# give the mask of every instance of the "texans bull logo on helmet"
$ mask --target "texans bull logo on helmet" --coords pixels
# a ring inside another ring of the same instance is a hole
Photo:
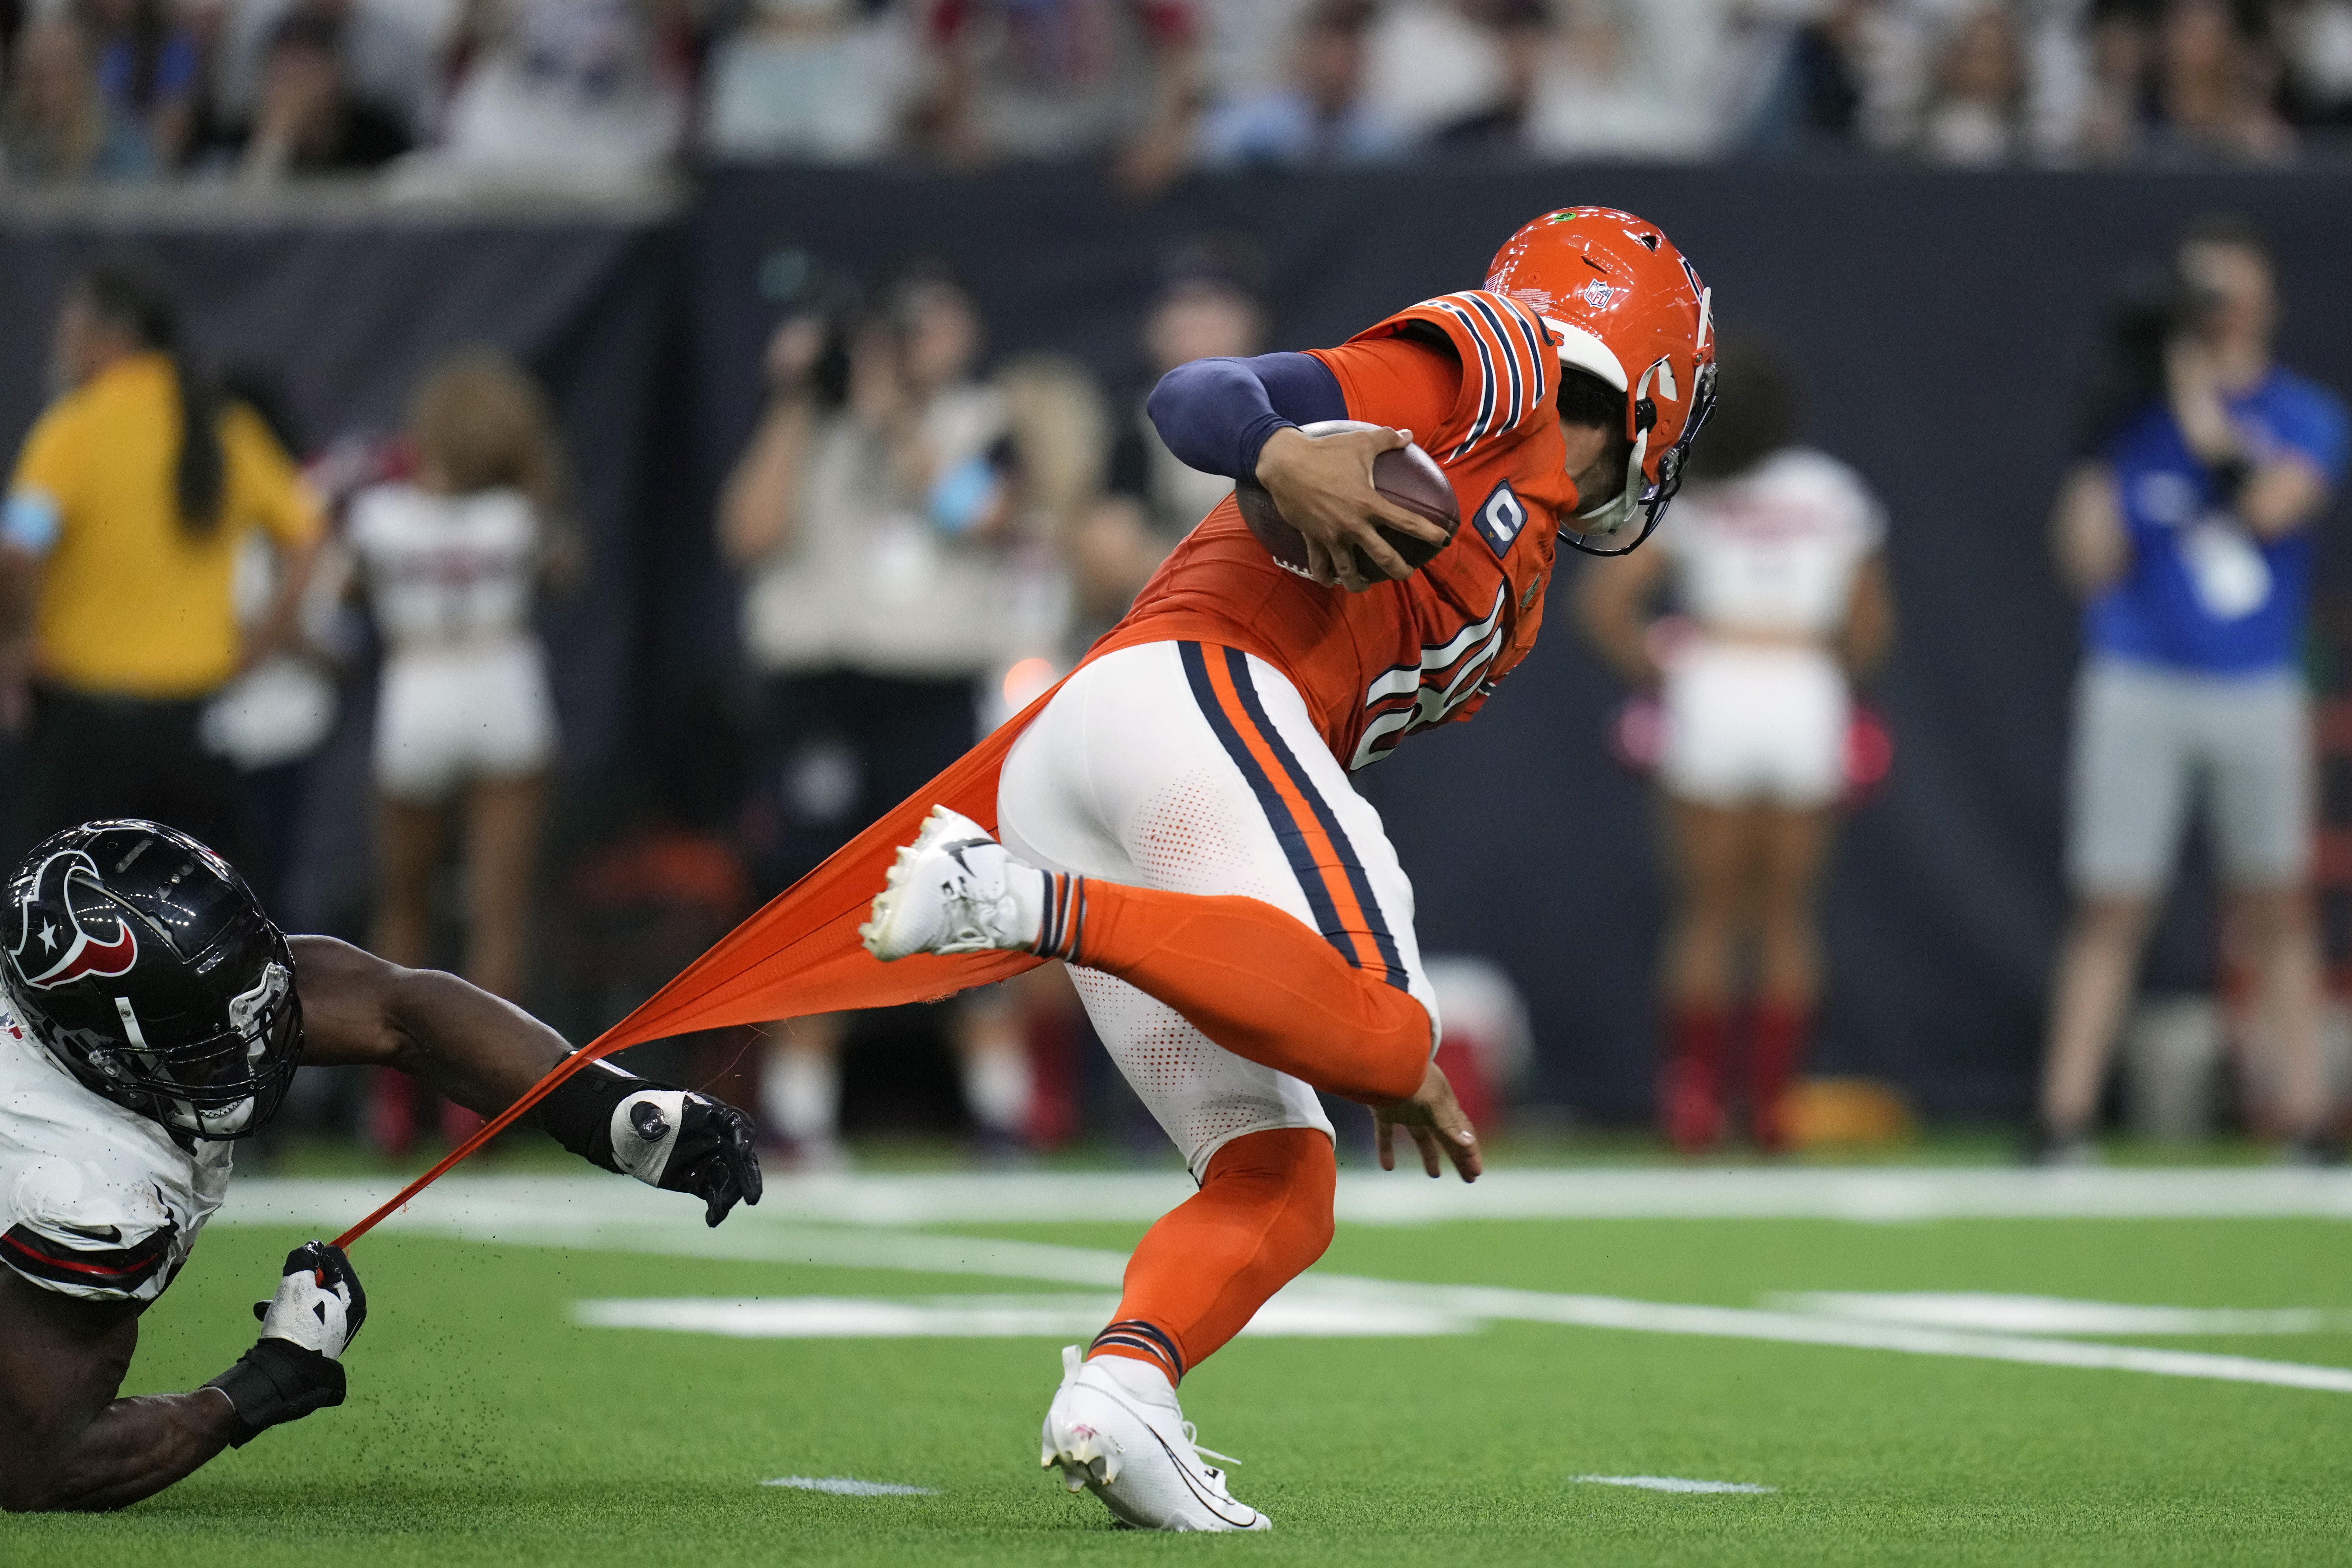
[[[58,1063],[91,1092],[176,1133],[208,1141],[244,1137],[268,1124],[303,1054],[301,1016],[290,949],[232,868],[186,834],[151,821],[110,818],[63,830],[36,846],[16,871],[0,936],[0,1002]]]
[[[48,990],[85,977],[116,977],[129,973],[138,962],[138,942],[131,924],[108,897],[96,863],[88,854],[76,848],[53,855],[42,863],[22,898],[19,941],[10,956],[26,985]]]

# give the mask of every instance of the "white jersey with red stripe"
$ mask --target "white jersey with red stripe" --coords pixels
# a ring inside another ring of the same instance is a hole
[[[397,483],[364,489],[352,500],[347,535],[362,561],[372,607],[380,631],[396,649],[495,643],[527,637],[541,548],[541,526],[528,499],[517,489],[495,489],[465,495],[448,495]]]
[[[1680,607],[1702,626],[1721,631],[1790,634],[1819,638],[1831,637],[1846,620],[1854,574],[1885,541],[1884,511],[1853,468],[1817,450],[1788,447],[1730,481],[1690,487],[1661,529],[1654,543],[1671,556]]]
[[[0,1262],[42,1289],[86,1300],[152,1301],[164,1291],[225,1197],[231,1176],[232,1143],[190,1139],[184,1148],[162,1126],[108,1100],[81,1085],[4,1008],[0,1008]]]

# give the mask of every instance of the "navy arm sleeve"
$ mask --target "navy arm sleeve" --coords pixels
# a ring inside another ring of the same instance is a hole
[[[1189,467],[1238,479],[1253,479],[1263,446],[1277,429],[1348,416],[1344,397],[1336,376],[1322,362],[1305,353],[1278,353],[1249,358],[1209,358],[1182,364],[1161,377],[1147,403],[1149,416],[1171,453]]]

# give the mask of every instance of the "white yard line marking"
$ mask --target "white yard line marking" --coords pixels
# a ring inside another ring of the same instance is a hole
[[[1771,1169],[1564,1169],[1492,1172],[1473,1187],[1402,1174],[1350,1173],[1340,1178],[1337,1208],[1344,1223],[1408,1226],[1453,1220],[1688,1218],[1822,1218],[1882,1223],[1960,1218],[2352,1218],[2352,1172],[2281,1168],[2035,1170],[1987,1168]],[[759,1208],[739,1210],[726,1228],[822,1224],[886,1226],[1089,1221],[1149,1222],[1191,1194],[1192,1184],[1179,1173],[969,1173],[927,1175],[774,1176]],[[592,1224],[635,1219],[667,1226],[677,1219],[677,1196],[606,1176],[467,1175],[440,1182],[386,1224],[437,1226],[454,1211],[562,1213]],[[220,1222],[341,1226],[389,1194],[389,1181],[257,1179],[235,1184]]]
[[[1123,1279],[1126,1258],[1115,1252],[1048,1244],[791,1223],[739,1209],[720,1229],[706,1229],[691,1206],[642,1201],[675,1197],[630,1182],[607,1179],[585,1192],[533,1180],[467,1184],[436,1205],[428,1196],[383,1222],[383,1231],[486,1243],[507,1243],[718,1259],[1014,1279],[1117,1289]],[[226,1207],[218,1223],[313,1226],[341,1224],[340,1191],[323,1200],[305,1184],[257,1183],[250,1197],[244,1186],[231,1189],[235,1213]]]
[[[1765,1299],[1766,1308],[1847,1319],[1988,1331],[2052,1335],[2195,1336],[2303,1335],[2352,1331],[2352,1310],[2309,1308],[2252,1309],[2202,1309],[2099,1302],[2039,1296],[1970,1292],[1812,1292],[1773,1295]]]
[[[2271,1361],[2248,1357],[1828,1318],[1799,1313],[1468,1287],[1406,1287],[1432,1305],[1491,1318],[1623,1331],[1830,1346],[2095,1370],[2118,1370],[2161,1375],[2352,1394],[2352,1368]]]
[[[2040,1170],[2018,1168],[1585,1170],[1501,1171],[1473,1185],[1355,1174],[1340,1179],[1339,1217],[1358,1223],[1400,1225],[1467,1219],[1813,1218],[1885,1224],[1976,1218],[2072,1219],[2283,1217],[2352,1218],[2352,1172],[2285,1168]]]
[[[572,1320],[587,1327],[670,1331],[750,1339],[1019,1337],[1091,1338],[1116,1310],[1116,1300],[1038,1295],[1028,1299],[973,1296],[964,1302],[828,1297],[631,1299],[590,1300],[573,1303]]]
[[[761,1481],[761,1486],[788,1488],[845,1496],[939,1496],[936,1489],[862,1480],[847,1478],[782,1477]]]
[[[1780,1489],[1775,1487],[1748,1483],[1715,1481],[1670,1477],[1585,1475],[1572,1478],[1575,1482],[1632,1488],[1674,1493],[1738,1494],[1772,1494]]]
[[[1755,1341],[2141,1373],[2352,1394],[2352,1369],[2238,1356],[1830,1317],[1803,1313],[1469,1286],[1438,1286],[1310,1272],[1279,1294],[1259,1313],[1271,1326],[1257,1332],[1300,1334],[1456,1332],[1482,1321],[1522,1321],[1614,1331]],[[819,1313],[845,1311],[836,1302],[823,1309],[779,1308],[776,1321],[796,1323],[799,1337],[870,1337],[880,1328],[821,1331]],[[1066,1307],[1033,1325],[984,1331],[1016,1335],[1064,1336],[1097,1329],[1108,1313],[1083,1323]],[[982,1330],[956,1328],[954,1314],[898,1316],[877,1321],[913,1325],[890,1331],[907,1334],[972,1334]],[[1345,1327],[1340,1304],[1398,1312],[1384,1328]],[[1444,1327],[1414,1329],[1408,1315],[1416,1311]],[[687,1323],[606,1322],[599,1326],[689,1327]],[[622,1301],[609,1310],[651,1312],[656,1309]],[[745,1330],[694,1325],[701,1331],[745,1333]],[[677,1302],[663,1302],[660,1310],[686,1313]]]
[[[828,1297],[617,1299],[585,1300],[573,1304],[572,1319],[584,1326],[697,1332],[739,1338],[884,1338],[1038,1337],[1088,1340],[1116,1313],[1117,1297],[953,1296],[921,1299],[865,1299]],[[1482,1326],[1478,1320],[1399,1302],[1285,1295],[1269,1301],[1243,1331],[1248,1335],[1287,1337],[1418,1337],[1471,1332]]]
[[[489,1177],[428,1192],[384,1228],[478,1241],[1035,1280],[1116,1289],[1127,1258],[1111,1250],[796,1223],[802,1210],[740,1211],[720,1230],[705,1229],[668,1194],[614,1178]],[[2352,1393],[2352,1369],[1766,1310],[1651,1302],[1607,1297],[1374,1279],[1310,1272],[1282,1293],[1292,1300],[1369,1300],[1453,1317],[1888,1351]],[[341,1224],[376,1196],[376,1184],[264,1181],[234,1187],[222,1222],[304,1226]],[[2172,1202],[2200,1184],[2249,1176],[2242,1194],[2300,1191],[2352,1194],[2336,1173],[2264,1172],[1898,1173],[1906,1176],[2012,1176],[2064,1188],[2080,1177],[2165,1177],[2148,1189]],[[1740,1180],[1765,1186],[1775,1176],[1812,1177],[1819,1172],[1740,1173]],[[968,1173],[946,1184],[986,1191],[992,1178]],[[1003,1181],[1070,1186],[1070,1178],[1020,1175]],[[1590,1181],[1649,1173],[1559,1173]],[[2135,1217],[2171,1212],[2150,1197]],[[897,1184],[933,1178],[857,1178]],[[2128,1207],[2119,1200],[2098,1212],[2110,1217]],[[1019,1215],[996,1212],[981,1217],[1004,1222]]]

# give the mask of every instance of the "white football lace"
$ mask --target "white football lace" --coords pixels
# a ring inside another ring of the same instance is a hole
[[[1232,1457],[1206,1447],[1198,1442],[1195,1424],[1188,1420],[1181,1423],[1181,1430],[1186,1440],[1197,1455],[1218,1460],[1229,1466],[1237,1466],[1242,1462]]]

